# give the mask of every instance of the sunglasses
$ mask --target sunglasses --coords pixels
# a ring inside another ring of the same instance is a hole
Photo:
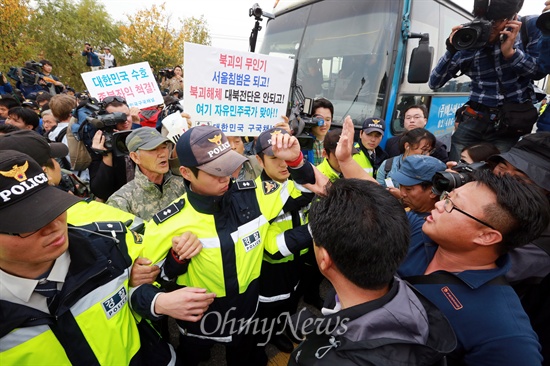
[[[115,101],[121,103],[127,104],[125,98],[118,96],[108,96],[102,100],[102,103],[105,105],[109,104]]]

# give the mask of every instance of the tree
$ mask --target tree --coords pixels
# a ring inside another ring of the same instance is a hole
[[[167,14],[164,3],[158,6],[154,5],[148,9],[140,10],[134,15],[129,17],[129,24],[120,26],[120,41],[126,45],[127,62],[131,63],[147,61],[157,70],[164,67],[183,64],[183,54],[184,42],[188,41],[208,45],[210,44],[210,37],[206,22],[204,18],[197,19],[192,17],[185,20],[178,19],[175,26],[172,25],[172,16]]]
[[[208,26],[207,22],[201,14],[201,17],[197,19],[198,18],[192,17],[186,18],[185,22],[184,31],[185,35],[184,36],[185,41],[188,42],[205,45],[211,45],[211,37],[208,30]]]
[[[0,4],[0,71],[8,71],[10,66],[23,66],[24,62],[34,55],[34,43],[28,35],[29,19],[32,12],[28,5],[28,0],[3,0]]]
[[[81,54],[85,41],[99,48],[107,45],[112,46],[115,54],[117,48],[122,46],[119,40],[119,28],[106,11],[104,5],[96,0],[82,0],[78,2],[67,0],[36,0],[36,8],[31,17],[29,33],[38,44],[35,51],[38,58],[45,58],[51,61],[54,66],[53,74],[63,77],[61,81],[74,87],[79,91],[85,88],[80,74],[90,70],[85,64],[85,59]]]

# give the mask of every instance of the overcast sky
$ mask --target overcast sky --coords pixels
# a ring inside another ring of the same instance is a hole
[[[183,18],[192,16],[197,17],[203,15],[207,21],[212,39],[212,46],[243,51],[248,51],[248,38],[255,23],[253,18],[249,17],[249,10],[255,2],[259,3],[263,10],[270,12],[272,11],[275,0],[166,0],[166,9],[172,12],[173,19]],[[138,10],[149,8],[154,4],[160,5],[164,1],[140,0],[100,0],[114,19],[124,21],[128,15]],[[544,7],[544,0],[525,0],[523,8],[520,14],[539,14]],[[474,0],[453,0],[468,10],[472,10]]]

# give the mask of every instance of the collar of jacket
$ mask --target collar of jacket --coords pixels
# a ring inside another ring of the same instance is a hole
[[[158,189],[157,187],[158,185],[150,181],[145,174],[142,173],[138,165],[136,165],[134,178],[140,187],[142,187],[144,190],[149,188],[153,188]],[[163,180],[160,186],[164,186],[173,176],[169,169],[169,171],[163,175]]]
[[[237,185],[235,184],[233,179],[230,180],[229,187],[225,194],[221,196],[206,196],[198,194],[192,191],[188,180],[184,179],[185,188],[188,201],[193,207],[197,211],[204,214],[213,214],[222,211],[222,208],[228,204],[233,191],[237,190]]]

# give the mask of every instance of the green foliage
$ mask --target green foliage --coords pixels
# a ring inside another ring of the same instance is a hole
[[[26,60],[33,56],[34,52],[33,43],[32,39],[28,36],[27,32],[29,25],[29,20],[32,12],[28,5],[28,0],[3,0],[0,4],[0,71],[7,72],[10,66],[19,66]]]
[[[90,43],[96,52],[103,52],[103,46],[110,46],[119,66],[126,64],[148,61],[156,69],[183,63],[183,49],[185,41],[207,45],[211,44],[207,23],[204,17],[173,21],[165,9],[165,4],[142,10],[129,17],[127,24],[114,21],[99,0],[36,0],[31,3],[29,0],[1,0],[0,6],[0,71],[7,72],[10,66],[23,66],[25,61],[47,59],[53,63],[53,74],[60,77],[62,82],[82,91],[85,87],[80,74],[90,70],[86,63],[86,58],[81,55],[85,42]]]
[[[52,73],[61,77],[61,81],[80,90],[85,89],[80,74],[90,70],[86,65],[86,58],[81,55],[85,42],[90,42],[100,53],[102,47],[107,45],[112,46],[114,51],[120,45],[118,25],[114,23],[102,4],[96,0],[82,0],[78,2],[67,0],[37,0],[36,10],[31,18],[31,24],[40,24],[36,27],[29,27],[29,34],[40,44],[37,48],[38,56],[50,60],[54,66]]]
[[[206,20],[202,16],[198,19],[193,17],[184,20],[178,19],[174,27],[171,15],[167,14],[164,3],[158,6],[154,5],[150,8],[138,11],[134,15],[129,17],[130,24],[120,26],[121,35],[120,39],[126,46],[127,63],[132,63],[147,60],[157,70],[164,67],[183,64],[184,41],[207,45],[211,45],[211,42]]]

